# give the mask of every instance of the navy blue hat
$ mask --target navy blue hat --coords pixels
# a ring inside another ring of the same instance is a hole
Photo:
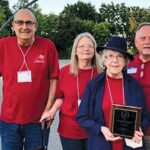
[[[107,46],[99,46],[96,48],[97,52],[101,51],[105,49],[109,49],[120,52],[124,54],[132,61],[133,59],[133,54],[132,56],[129,52],[128,54],[127,47],[127,42],[125,38],[117,36],[111,36],[108,41],[106,45]]]

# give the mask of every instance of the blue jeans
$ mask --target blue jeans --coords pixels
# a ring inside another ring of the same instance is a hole
[[[87,150],[87,145],[86,147],[87,143],[87,139],[71,139],[65,138],[61,136],[60,135],[61,142],[63,149],[64,150]]]
[[[22,125],[18,124],[7,123],[2,121],[0,121],[0,130],[1,140],[2,150],[23,150],[24,147],[24,150],[32,150],[38,147],[42,146],[42,128],[40,124],[34,124],[36,123]],[[48,146],[49,130],[50,129],[45,129],[44,133],[44,145]]]

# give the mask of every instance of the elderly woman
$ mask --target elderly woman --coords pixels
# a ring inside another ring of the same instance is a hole
[[[78,123],[76,120],[76,116],[82,97],[82,95],[87,83],[98,74],[100,70],[99,61],[99,57],[96,51],[96,42],[93,36],[89,33],[85,32],[80,34],[75,38],[72,50],[70,64],[62,68],[60,72],[57,89],[57,93],[56,96],[57,98],[53,106],[49,112],[47,112],[42,116],[41,121],[45,119],[48,120],[53,118],[58,110],[60,109],[60,118],[58,130],[60,137],[63,149],[64,150],[86,150],[87,133],[86,132]]]
[[[126,146],[123,138],[114,135],[109,128],[110,122],[111,110],[112,104],[116,104],[133,106],[137,106],[142,108],[142,116],[140,124],[140,129],[134,132],[134,135],[131,141],[134,143],[141,143],[144,134],[144,130],[148,124],[148,114],[146,110],[145,101],[145,97],[142,89],[138,82],[126,73],[126,68],[129,62],[133,60],[133,56],[127,52],[127,44],[125,39],[121,37],[116,36],[112,36],[107,43],[106,47],[97,47],[97,52],[102,51],[101,58],[101,63],[104,69],[104,71],[91,81],[89,83],[87,86],[78,112],[77,119],[80,125],[86,129],[88,133],[88,150],[124,150],[122,149],[128,150],[133,148]],[[144,146],[137,148],[138,149],[145,150]]]

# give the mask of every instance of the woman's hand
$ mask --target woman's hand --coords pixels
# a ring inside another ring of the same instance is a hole
[[[58,98],[58,100],[57,98],[51,109],[48,111],[47,110],[43,112],[42,116],[41,117],[40,122],[45,121],[47,122],[47,128],[49,128],[52,123],[54,119],[54,117],[57,111],[59,110],[63,103],[63,99],[62,98]]]
[[[135,131],[134,136],[132,139],[134,142],[139,143],[141,142],[144,135],[141,129],[139,130],[141,131]]]
[[[51,110],[50,111],[44,112],[41,117],[40,122],[46,121],[47,123],[47,128],[49,128],[53,121],[55,116],[55,111]]]
[[[114,136],[110,131],[109,128],[108,128],[104,126],[101,127],[101,132],[102,132],[107,142],[108,141],[114,141],[122,139],[122,138],[118,136]]]

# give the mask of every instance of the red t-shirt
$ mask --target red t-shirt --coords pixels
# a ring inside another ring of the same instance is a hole
[[[110,85],[110,89],[113,101],[113,104],[123,104],[123,94],[122,83],[122,79],[113,79],[115,78],[108,77],[109,85]],[[108,87],[107,80],[105,80],[105,86],[103,99],[102,103],[102,107],[104,115],[105,121],[108,128],[110,124],[110,116],[112,101],[111,103],[110,95]],[[112,148],[113,146],[112,150],[123,150],[123,142],[122,140],[119,140],[112,142]]]
[[[38,122],[41,116],[41,115],[45,108],[48,98],[49,89],[49,85],[50,79],[54,78],[58,78],[59,68],[57,51],[53,42],[47,39],[42,38],[38,37],[35,37],[35,41],[33,45],[26,56],[26,62],[29,69],[31,73],[32,82],[18,83],[17,78],[17,73],[21,67],[23,63],[23,56],[18,46],[16,37],[8,37],[0,40],[0,74],[3,80],[3,97],[1,113],[1,120],[13,123],[22,124]],[[24,54],[29,47],[21,47]],[[21,71],[27,70],[26,66],[24,65]]]
[[[59,134],[64,137],[72,139],[83,139],[87,138],[87,134],[85,130],[78,124],[76,120],[76,116],[78,108],[78,101],[77,90],[77,76],[70,74],[70,67],[69,65],[65,67],[60,71],[59,81],[58,84],[57,97],[62,98],[64,99],[63,104],[60,111],[60,120],[58,130]],[[96,70],[95,69],[91,69],[85,70],[80,69],[78,77],[79,89],[80,98],[82,99],[83,92],[87,83],[91,78],[91,74],[92,76],[92,78],[98,74]],[[93,71],[93,76],[92,74]]]
[[[149,61],[145,63],[142,62],[139,58],[139,54],[134,57],[134,61],[131,62],[128,68],[128,74],[129,74],[139,81],[144,90],[144,92],[146,97],[146,101],[149,113],[150,111],[150,61]],[[149,126],[145,133],[145,135],[150,135],[150,126]]]

